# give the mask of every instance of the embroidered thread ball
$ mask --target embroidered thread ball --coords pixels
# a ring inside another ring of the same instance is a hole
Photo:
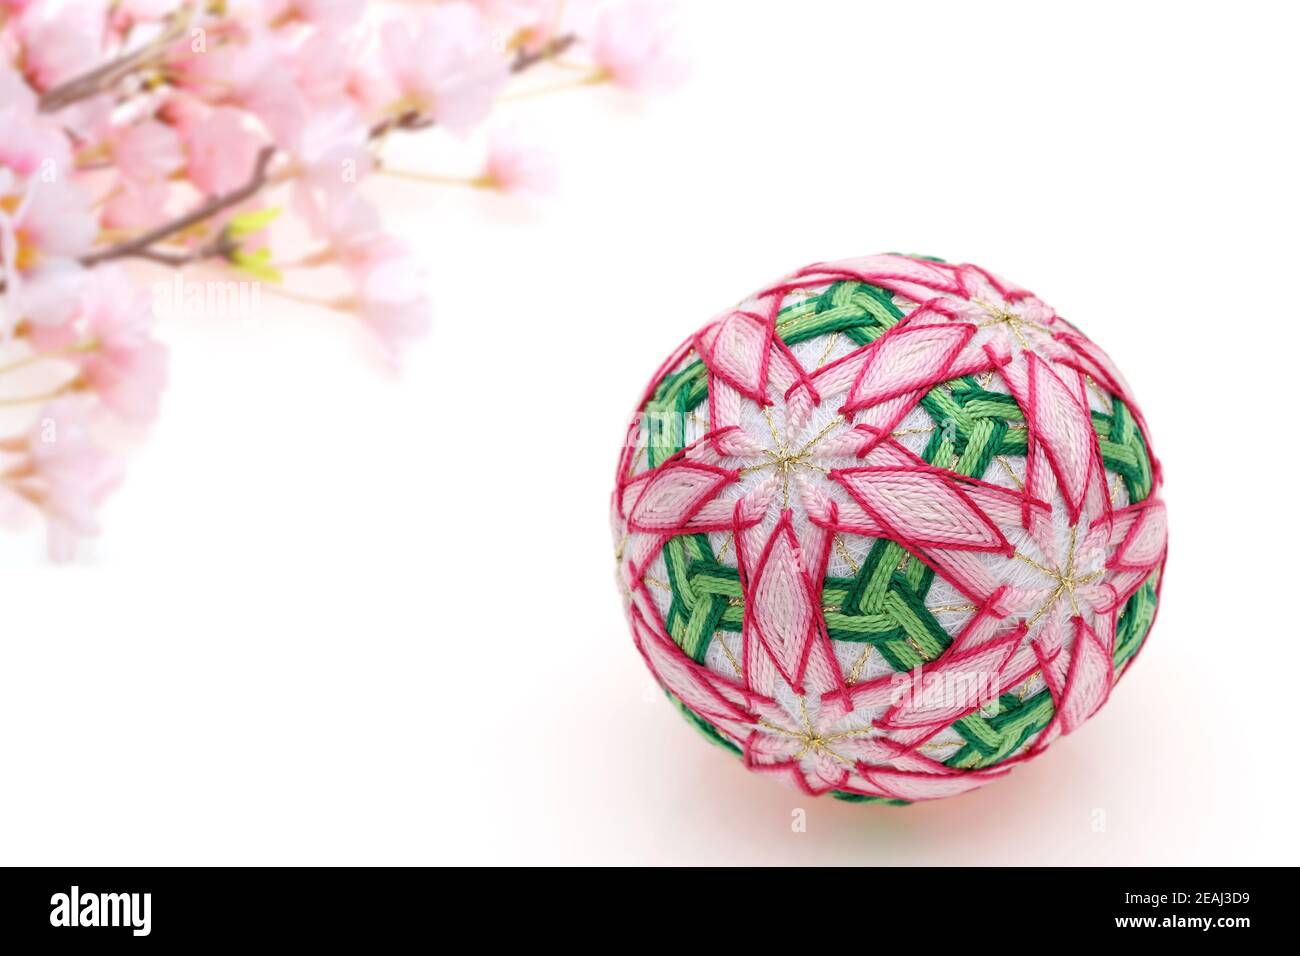
[[[883,255],[807,267],[758,293],[704,326],[659,367],[628,430],[612,502],[618,576],[636,645],[669,697],[702,733],[758,771],[778,776],[806,791],[856,801],[908,802],[950,796],[981,786],[1033,757],[1095,713],[1143,644],[1154,618],[1166,551],[1165,507],[1159,497],[1160,471],[1130,389],[1104,352],[1034,295],[977,267],[915,257]]]

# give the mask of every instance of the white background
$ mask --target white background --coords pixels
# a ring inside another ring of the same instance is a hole
[[[566,174],[560,196],[529,207],[391,180],[372,184],[397,231],[416,242],[430,266],[437,326],[396,379],[386,375],[345,319],[264,299],[256,320],[177,319],[163,330],[174,357],[164,412],[104,513],[105,534],[78,567],[48,567],[37,536],[4,536],[5,624],[0,641],[0,861],[33,864],[470,862],[1247,863],[1296,861],[1295,513],[1296,195],[1294,7],[1256,5],[691,2],[682,18],[694,50],[695,76],[679,93],[642,103],[594,90],[511,104],[502,114],[546,132]],[[629,639],[614,584],[606,505],[624,421],[650,372],[687,333],[758,285],[809,262],[890,249],[980,263],[1032,288],[1106,347],[1136,388],[1167,471],[1172,555],[1152,643],[1099,715],[1036,762],[971,796],[903,809],[812,800],[755,775],[699,739],[653,687]],[[435,138],[401,156],[405,166],[439,169],[458,157]],[[807,833],[791,832],[791,810],[807,810]]]

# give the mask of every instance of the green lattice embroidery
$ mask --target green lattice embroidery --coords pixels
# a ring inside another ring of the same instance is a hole
[[[1122,673],[1144,642],[1154,620],[1157,602],[1157,591],[1160,572],[1156,571],[1130,598],[1117,620],[1114,654],[1115,671],[1117,676]]]
[[[989,767],[1011,756],[1034,735],[1046,727],[1055,713],[1050,693],[1044,690],[1022,700],[1014,694],[1003,694],[997,701],[997,713],[991,716],[972,714],[960,719],[953,724],[953,728],[966,742],[963,747],[945,761],[949,766],[965,769]]]
[[[682,651],[698,662],[702,662],[716,630],[740,631],[742,626],[743,604],[738,573],[735,569],[716,563],[706,535],[690,535],[672,538],[664,548],[664,558],[672,591],[672,600],[664,623]]]
[[[651,468],[656,467],[684,447],[686,417],[693,413],[707,398],[708,385],[707,370],[703,362],[696,360],[680,371],[667,375],[645,407],[640,426],[646,432],[648,463]]]
[[[842,333],[858,346],[869,344],[902,319],[904,313],[895,306],[889,293],[869,285],[841,281],[830,286],[822,293],[783,308],[777,317],[777,333],[788,347],[820,336]]]
[[[878,803],[896,806],[910,806],[912,801],[891,798],[865,795],[836,790],[830,790],[830,795],[836,799],[846,802],[855,803]]]
[[[1142,435],[1126,405],[1118,399],[1113,399],[1111,415],[1093,411],[1092,417],[1105,467],[1115,472],[1122,478],[1131,503],[1141,502],[1151,494],[1153,479],[1149,453]]]

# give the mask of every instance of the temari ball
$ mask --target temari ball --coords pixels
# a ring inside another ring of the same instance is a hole
[[[983,785],[1036,756],[1099,709],[1140,650],[1155,616],[1167,544],[1160,469],[1129,386],[1103,351],[1035,295],[978,267],[897,254],[812,265],[764,289],[706,324],[663,363],[645,391],[620,455],[612,507],[618,577],[636,646],[672,701],[699,731],[755,770],[781,778],[806,792],[857,801],[907,802],[951,796]]]

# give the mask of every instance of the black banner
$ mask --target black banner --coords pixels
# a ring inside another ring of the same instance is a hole
[[[1051,933],[1042,939],[1129,938],[1139,944],[1204,940],[1228,947],[1261,931],[1276,933],[1289,927],[1280,910],[1294,876],[1290,870],[1230,869],[886,869],[818,868],[778,873],[760,869],[591,872],[577,869],[538,874],[485,869],[451,872],[433,869],[9,869],[0,899],[0,940],[37,943],[148,946],[154,943],[230,944],[257,941],[400,943],[449,925],[468,933],[479,927],[493,934],[544,928],[549,939],[559,926],[582,937],[607,935],[612,921],[625,920],[628,933],[644,944],[678,934],[664,923],[675,908],[681,911],[683,926],[698,924],[706,910],[722,921],[759,925],[742,917],[749,912],[777,933],[809,934],[824,920],[823,931],[852,936],[854,925],[871,937],[886,923],[894,935],[915,932],[918,942],[938,930],[949,942],[954,932],[974,945],[1002,946],[1013,936],[1031,943],[1035,932]],[[792,908],[792,892],[803,902]]]

